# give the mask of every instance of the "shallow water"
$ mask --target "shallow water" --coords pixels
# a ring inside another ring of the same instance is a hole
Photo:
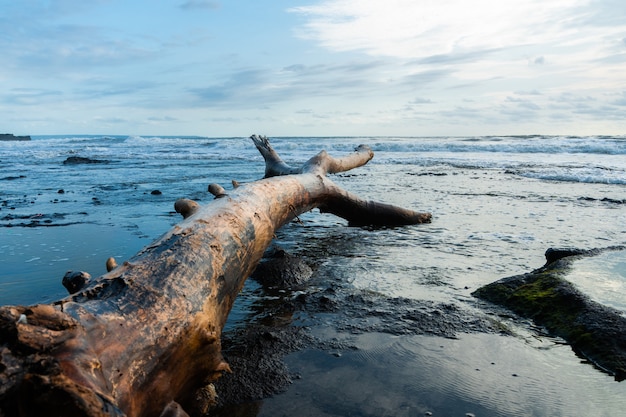
[[[296,380],[286,393],[264,401],[258,416],[418,416],[422,415],[449,416],[606,416],[620,416],[626,406],[626,398],[622,384],[610,383],[609,377],[599,373],[589,366],[581,366],[569,347],[548,338],[539,340],[532,337],[522,338],[483,334],[461,335],[458,340],[424,336],[405,336],[395,337],[384,334],[367,334],[356,336],[335,335],[335,337],[347,337],[348,342],[359,348],[343,351],[340,355],[312,350],[295,353],[286,360],[290,368],[302,377]]]
[[[626,142],[625,138],[490,137],[480,138],[277,138],[272,143],[287,162],[302,162],[323,148],[336,156],[352,150],[358,143],[369,143],[377,155],[368,165],[332,178],[343,187],[364,197],[433,213],[433,224],[373,230],[347,227],[343,220],[313,211],[277,232],[277,242],[290,252],[304,257],[315,269],[316,286],[337,280],[349,283],[354,291],[456,304],[472,314],[482,308],[469,294],[477,288],[496,279],[533,270],[544,263],[543,254],[548,247],[592,248],[626,244]],[[48,302],[64,295],[60,280],[67,269],[84,270],[96,276],[104,272],[104,261],[112,255],[121,263],[181,220],[172,210],[175,199],[186,196],[204,204],[212,200],[205,187],[214,181],[229,189],[231,179],[245,182],[263,177],[263,161],[247,138],[83,137],[39,137],[30,142],[0,144],[0,304],[24,304]],[[488,335],[460,335],[458,340],[424,336],[347,335],[309,319],[308,324],[317,335],[349,340],[358,348],[336,357],[315,349],[292,354],[287,362],[301,376],[287,392],[262,402],[261,415],[304,415],[374,415],[459,415],[614,416],[625,407],[626,387],[579,360],[566,345],[521,328],[519,338]],[[610,305],[624,306],[623,275],[615,274],[609,280],[597,275],[577,277],[577,285],[603,289],[593,296]],[[246,325],[255,298],[267,296],[251,282],[236,305],[227,328]],[[109,163],[69,166],[62,163],[69,156],[89,157]],[[623,272],[623,260],[610,264]]]

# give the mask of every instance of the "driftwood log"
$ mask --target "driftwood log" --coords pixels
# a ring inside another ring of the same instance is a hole
[[[112,270],[66,298],[48,305],[0,307],[0,416],[144,416],[187,415],[183,410],[197,390],[230,369],[221,356],[221,332],[236,296],[270,244],[276,230],[302,213],[315,208],[343,217],[353,225],[403,225],[430,222],[431,215],[361,199],[341,189],[325,176],[365,165],[374,155],[367,146],[359,146],[353,154],[335,159],[323,151],[296,169],[285,164],[263,136],[251,138],[266,161],[265,178],[236,188],[228,194],[222,187],[212,187],[217,198],[203,207],[190,200],[179,200],[175,206],[185,219],[122,265],[111,264]]]

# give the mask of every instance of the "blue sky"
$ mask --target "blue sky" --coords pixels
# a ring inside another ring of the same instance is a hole
[[[257,133],[271,136],[400,135],[404,136],[537,134],[608,135],[626,134],[626,8],[622,0],[275,0],[271,1],[223,0],[47,0],[0,0],[0,131],[21,134],[84,134],[242,136]]]

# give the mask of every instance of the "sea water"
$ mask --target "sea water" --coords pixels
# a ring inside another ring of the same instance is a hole
[[[271,138],[272,144],[287,163],[298,165],[323,149],[340,157],[364,142],[376,152],[373,161],[362,167],[331,177],[338,185],[363,197],[434,214],[432,224],[374,230],[347,227],[345,220],[315,211],[300,216],[300,222],[289,224],[277,235],[279,245],[315,264],[316,274],[344,280],[357,290],[475,307],[470,293],[480,286],[506,276],[527,272],[544,264],[544,251],[550,247],[598,248],[626,244],[626,137],[511,136],[507,137],[377,137]],[[230,181],[249,182],[263,177],[264,161],[248,138],[113,136],[82,135],[78,136],[37,136],[28,142],[0,142],[0,304],[27,304],[49,302],[65,295],[60,281],[66,270],[83,270],[97,276],[105,272],[105,260],[112,255],[121,263],[181,220],[172,208],[175,200],[184,196],[205,204],[214,198],[206,191],[208,183],[218,183],[230,190]],[[626,388],[576,358],[567,346],[548,338],[539,342],[531,334],[518,339],[489,335],[465,335],[454,341],[423,337],[395,338],[370,335],[353,342],[362,348],[333,361],[327,358],[307,365],[311,351],[290,357],[291,366],[300,370],[303,378],[284,394],[265,402],[258,414],[273,415],[291,405],[311,408],[311,415],[410,415],[425,412],[449,415],[568,415],[582,409],[585,415],[615,415],[626,408]],[[590,289],[594,298],[613,306],[625,306],[624,274],[610,273],[581,276],[577,285]],[[332,381],[354,378],[366,382],[370,371],[379,382],[352,388]],[[72,165],[62,163],[70,156],[87,157],[100,163]],[[231,320],[246,320],[245,305],[236,305]],[[622,272],[624,260],[611,260],[610,267]],[[344,408],[331,405],[343,398]]]

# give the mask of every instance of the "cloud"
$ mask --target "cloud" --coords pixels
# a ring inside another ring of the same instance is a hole
[[[490,0],[442,0],[438,1],[390,0],[383,2],[376,0],[327,0],[311,6],[294,7],[289,10],[304,17],[307,21],[298,33],[301,37],[319,42],[322,46],[335,51],[360,51],[371,55],[415,58],[466,53],[470,51],[490,50],[543,42],[547,37],[565,39],[576,28],[568,26],[580,16],[580,6],[586,4],[588,0],[537,0],[494,2]]]
[[[151,116],[153,117],[148,117],[147,120],[153,122],[168,122],[166,123],[172,122],[176,122],[180,120],[176,118],[169,116]]]
[[[81,72],[87,68],[96,68],[133,64],[157,58],[160,47],[159,43],[148,37],[132,37],[112,28],[80,22],[80,18],[73,18],[74,14],[81,10],[93,7],[100,2],[91,2],[53,1],[46,7],[36,2],[39,7],[28,6],[32,3],[26,3],[23,10],[18,8],[9,10],[5,16],[0,18],[0,26],[7,28],[15,27],[11,20],[19,22],[19,30],[6,30],[0,38],[0,48],[3,52],[3,61],[1,71],[14,71],[19,79],[23,74],[34,75],[46,78],[52,77],[64,77]]]
[[[152,82],[144,81],[122,82],[118,82],[111,80],[98,80],[88,79],[81,86],[72,91],[74,95],[82,100],[98,100],[113,97],[117,99],[122,96],[131,97],[136,97],[145,92],[160,89],[161,85]]]
[[[49,103],[57,101],[62,98],[63,92],[56,90],[32,88],[13,88],[4,93],[2,100],[6,103],[12,105],[28,105],[44,103]]]
[[[623,102],[618,98],[617,100],[608,102],[601,98],[590,95],[577,94],[566,92],[550,98],[546,107],[549,112],[559,115],[564,115],[568,114],[570,119],[575,119],[580,120],[584,118],[587,120],[610,121],[608,120],[620,121],[624,121],[624,109],[619,107],[626,105],[626,92],[622,92]]]
[[[187,89],[196,99],[198,104],[206,106],[222,106],[242,100],[252,99],[256,96],[260,96],[268,83],[267,80],[267,72],[259,69],[245,69],[230,74],[221,81],[205,87],[198,87]]]
[[[430,99],[423,98],[421,97],[417,97],[409,102],[408,104],[413,105],[420,105],[427,104],[431,104],[434,102]]]
[[[533,59],[532,62],[535,65],[543,65],[545,62],[545,58],[544,56],[540,56]]]
[[[619,106],[626,106],[626,91],[624,91],[621,93],[621,97],[611,103],[614,105]]]
[[[518,90],[513,93],[517,95],[528,96],[539,96],[543,94],[538,90],[536,89],[532,90]]]
[[[522,109],[528,110],[537,111],[541,110],[541,107],[531,100],[513,97],[510,96],[506,98],[506,102],[509,103],[514,103],[517,108]]]
[[[188,90],[194,97],[196,105],[211,107],[217,106],[252,107],[263,104],[268,105],[286,102],[290,100],[310,100],[321,97],[348,100],[366,96],[380,96],[391,91],[406,91],[407,86],[423,85],[429,81],[441,76],[438,71],[427,71],[420,73],[412,73],[408,71],[405,75],[389,78],[385,76],[386,67],[384,62],[380,61],[365,60],[339,64],[318,64],[314,65],[294,64],[275,70],[271,68],[259,68],[236,70],[210,85],[202,87],[195,87]]]
[[[482,48],[474,51],[456,51],[453,53],[445,53],[432,55],[417,59],[412,63],[422,65],[456,65],[468,62],[473,62],[477,60],[485,58],[502,50],[499,48]]]

